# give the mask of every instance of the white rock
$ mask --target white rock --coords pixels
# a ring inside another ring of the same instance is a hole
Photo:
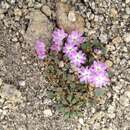
[[[120,97],[120,103],[124,106],[126,107],[129,106],[129,101],[128,97],[127,97],[123,95]]]
[[[84,125],[84,120],[81,118],[79,118],[79,123],[82,125]]]
[[[61,0],[61,2],[65,2],[64,3],[68,1],[69,0]]]
[[[130,91],[127,91],[123,94],[126,96],[130,99]]]
[[[48,117],[52,116],[52,111],[49,109],[45,109],[43,113],[44,113],[45,117]]]
[[[112,119],[115,118],[116,114],[115,116],[115,113],[111,113],[107,115],[110,116],[108,117]]]
[[[59,67],[62,68],[64,67],[64,62],[62,61],[59,62]]]
[[[126,9],[126,12],[129,16],[130,12],[130,8],[128,6]]]
[[[100,39],[102,43],[106,43],[108,39],[107,34],[104,33],[104,35],[102,32],[99,38]]]
[[[0,79],[0,87],[2,84],[2,79]]]
[[[24,85],[25,87],[26,83],[24,80],[20,80],[22,81],[19,81],[19,85],[23,87]]]
[[[130,33],[126,33],[124,36],[124,40],[127,42],[130,42]]]
[[[130,3],[130,0],[126,0],[126,4]]]
[[[41,11],[45,14],[50,17],[52,13],[49,7],[47,6],[42,6]]]
[[[108,109],[108,113],[113,113],[115,111],[115,107],[112,105],[110,105]]]
[[[75,22],[76,20],[76,16],[74,12],[75,11],[70,11],[68,15],[68,20],[72,22]]]
[[[108,60],[107,59],[106,64],[110,67],[112,67],[113,63],[112,61]]]

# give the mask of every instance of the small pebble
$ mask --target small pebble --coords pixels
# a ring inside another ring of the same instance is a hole
[[[126,33],[124,36],[124,40],[127,42],[130,42],[130,33]]]
[[[125,0],[126,4],[130,3],[130,0],[126,0],[126,2]]]
[[[112,67],[113,63],[112,61],[108,60],[107,59],[106,64],[110,67]]]
[[[19,81],[19,85],[23,87],[27,84],[26,83],[24,80],[20,80],[22,81]]]
[[[129,106],[129,101],[128,97],[127,97],[123,95],[120,97],[120,103],[125,107]]]
[[[79,118],[79,123],[82,125],[84,125],[84,122],[83,118]]]
[[[43,111],[44,115],[46,116],[44,117],[48,117],[52,116],[52,111],[49,109],[47,109]]]
[[[41,11],[42,12],[46,15],[50,17],[51,17],[52,12],[51,11],[49,7],[47,6],[42,6]]]
[[[0,86],[2,85],[2,81],[3,82],[1,78],[0,79]]]
[[[76,20],[76,16],[74,12],[75,11],[70,11],[68,15],[68,20],[72,22],[75,22]]]
[[[59,62],[59,67],[62,68],[64,67],[64,62],[62,61]]]

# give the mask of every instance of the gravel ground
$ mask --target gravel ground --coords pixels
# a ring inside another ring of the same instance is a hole
[[[1,0],[0,3],[0,130],[130,130],[130,0],[61,0],[62,3],[69,4],[70,8],[68,19],[68,23],[65,22],[65,17],[59,18],[64,12],[64,5],[61,10],[55,11],[59,1],[53,0]],[[112,82],[110,86],[106,88],[107,92],[105,96],[101,99],[99,103],[92,106],[88,105],[84,111],[84,117],[78,119],[64,120],[63,116],[55,110],[53,102],[47,98],[46,88],[49,87],[44,78],[44,64],[35,57],[34,48],[34,40],[37,38],[44,38],[48,45],[51,38],[51,33],[56,24],[56,19],[62,19],[58,22],[59,26],[65,27],[67,31],[72,22],[75,22],[74,27],[76,27],[87,32],[89,38],[97,38],[106,45],[107,50],[106,63],[110,66],[113,73]],[[77,21],[81,23],[79,27]],[[58,11],[62,13],[59,15]]]

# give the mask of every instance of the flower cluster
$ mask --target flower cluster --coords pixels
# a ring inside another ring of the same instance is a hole
[[[53,39],[52,40],[53,44],[52,42],[51,50],[54,51],[58,52],[61,51],[63,43],[63,40],[67,37],[67,33],[65,33],[63,29],[57,29],[53,32],[52,37]]]
[[[46,51],[44,42],[41,40],[36,40],[35,49],[38,56],[38,58],[43,60],[46,56]]]
[[[109,77],[107,71],[108,67],[103,62],[99,61],[94,61],[94,62],[89,68],[87,67],[82,67],[79,71],[79,78],[81,83],[92,84],[96,86],[96,87],[100,87],[105,86],[108,84],[109,84]]]
[[[107,85],[108,83],[109,85],[108,67],[102,62],[98,60],[95,60],[92,65],[88,66],[85,66],[85,65],[87,61],[86,54],[81,50],[81,46],[84,42],[85,41],[85,37],[83,37],[83,34],[77,31],[73,31],[69,34],[65,33],[63,29],[56,29],[52,34],[52,41],[51,50],[57,52],[58,52],[62,51],[64,55],[68,57],[70,61],[71,64],[78,68],[78,76],[81,83],[90,84],[92,84],[96,86],[97,87],[102,87]],[[36,41],[36,46],[35,48],[39,58],[42,59],[46,58],[45,47],[44,43],[40,41]],[[96,52],[99,50],[95,50]]]

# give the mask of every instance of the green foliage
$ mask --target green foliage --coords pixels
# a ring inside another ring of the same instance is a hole
[[[114,75],[112,71],[109,71],[108,74],[110,78],[114,76],[112,75]]]
[[[48,96],[53,100],[56,102],[57,110],[63,114],[65,118],[72,118],[78,116],[82,116],[82,109],[88,101],[95,102],[95,99],[104,95],[105,94],[105,90],[100,88],[95,88],[89,85],[82,84],[80,83],[78,78],[74,71],[71,70],[70,64],[68,58],[64,56],[63,55],[62,53],[58,54],[60,53],[56,54],[51,52],[50,51],[49,58],[46,58],[45,65],[46,63],[44,72],[46,77],[45,77],[49,84],[50,88],[48,88]],[[84,42],[86,43],[82,44],[81,48],[87,56],[87,60],[88,58],[86,65],[91,65],[93,62],[95,58],[95,54],[93,52],[94,49],[98,49],[102,50],[103,56],[105,53],[105,49],[103,45],[97,40],[93,40],[95,41]],[[59,64],[61,60],[64,64],[64,66],[63,67],[59,67]]]
[[[100,49],[102,51],[102,55],[105,56],[106,54],[106,49],[103,43],[100,43],[100,41],[96,39],[97,40],[94,40],[92,44],[94,45],[92,45],[94,49]]]
[[[105,89],[103,88],[96,88],[95,91],[95,95],[96,97],[100,97],[104,95],[105,93]]]

